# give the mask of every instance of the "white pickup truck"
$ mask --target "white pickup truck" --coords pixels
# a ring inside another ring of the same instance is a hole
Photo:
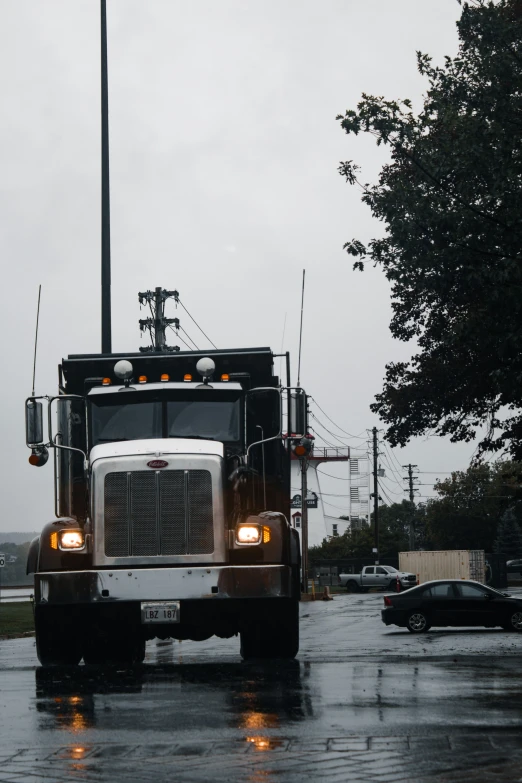
[[[360,574],[355,574],[343,573],[339,574],[339,579],[341,586],[345,586],[348,592],[365,592],[371,588],[379,587],[386,590],[396,590],[397,580],[399,581],[401,590],[407,589],[417,584],[417,578],[415,574],[399,571],[392,566],[382,565],[365,566]]]

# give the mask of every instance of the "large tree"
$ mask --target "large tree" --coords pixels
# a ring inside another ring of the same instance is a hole
[[[361,185],[363,200],[384,227],[383,235],[365,244],[354,238],[344,247],[356,260],[354,266],[362,269],[366,258],[382,266],[392,286],[392,335],[402,341],[416,340],[420,350],[409,363],[388,364],[383,389],[371,407],[388,425],[386,436],[393,445],[404,445],[412,436],[431,433],[450,436],[453,441],[470,441],[484,425],[487,429],[478,451],[506,451],[519,460],[522,455],[522,0],[477,1],[464,5],[458,28],[460,44],[456,58],[446,58],[444,67],[434,67],[428,55],[417,53],[418,68],[429,84],[421,112],[415,114],[409,102],[364,95],[356,111],[350,110],[338,118],[347,134],[371,133],[391,151],[391,162],[383,167],[376,185],[360,183],[357,166],[350,160],[339,166],[348,183]]]
[[[498,534],[500,520],[507,510],[511,509],[514,520],[522,521],[522,464],[513,462],[499,461],[491,465],[487,464],[472,465],[465,471],[456,471],[448,478],[435,484],[435,488],[439,498],[427,500],[426,509],[426,546],[435,549],[483,549],[490,552],[494,550],[494,544]]]

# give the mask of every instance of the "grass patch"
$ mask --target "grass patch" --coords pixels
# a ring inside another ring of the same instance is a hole
[[[34,631],[34,622],[32,604],[28,601],[26,602],[18,602],[6,603],[2,602],[0,605],[0,636],[13,635],[21,634]]]

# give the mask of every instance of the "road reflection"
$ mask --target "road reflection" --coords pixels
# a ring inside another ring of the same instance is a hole
[[[89,667],[45,669],[36,669],[36,709],[39,720],[38,730],[54,729],[69,733],[69,740],[88,733],[90,729],[113,730],[116,722],[119,730],[137,730],[141,732],[200,731],[205,728],[215,731],[226,728],[240,730],[244,740],[260,751],[272,749],[277,740],[270,735],[289,723],[300,722],[313,716],[312,699],[309,686],[309,666],[295,661],[253,663],[193,664],[156,664],[127,669]],[[83,758],[82,744],[78,743],[75,748],[71,747],[71,760]]]

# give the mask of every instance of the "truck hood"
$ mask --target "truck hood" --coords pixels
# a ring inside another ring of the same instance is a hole
[[[91,464],[100,459],[122,456],[149,455],[156,457],[178,454],[203,454],[224,457],[224,443],[208,440],[173,438],[168,439],[150,439],[127,441],[118,441],[96,446],[91,450],[89,459]]]

